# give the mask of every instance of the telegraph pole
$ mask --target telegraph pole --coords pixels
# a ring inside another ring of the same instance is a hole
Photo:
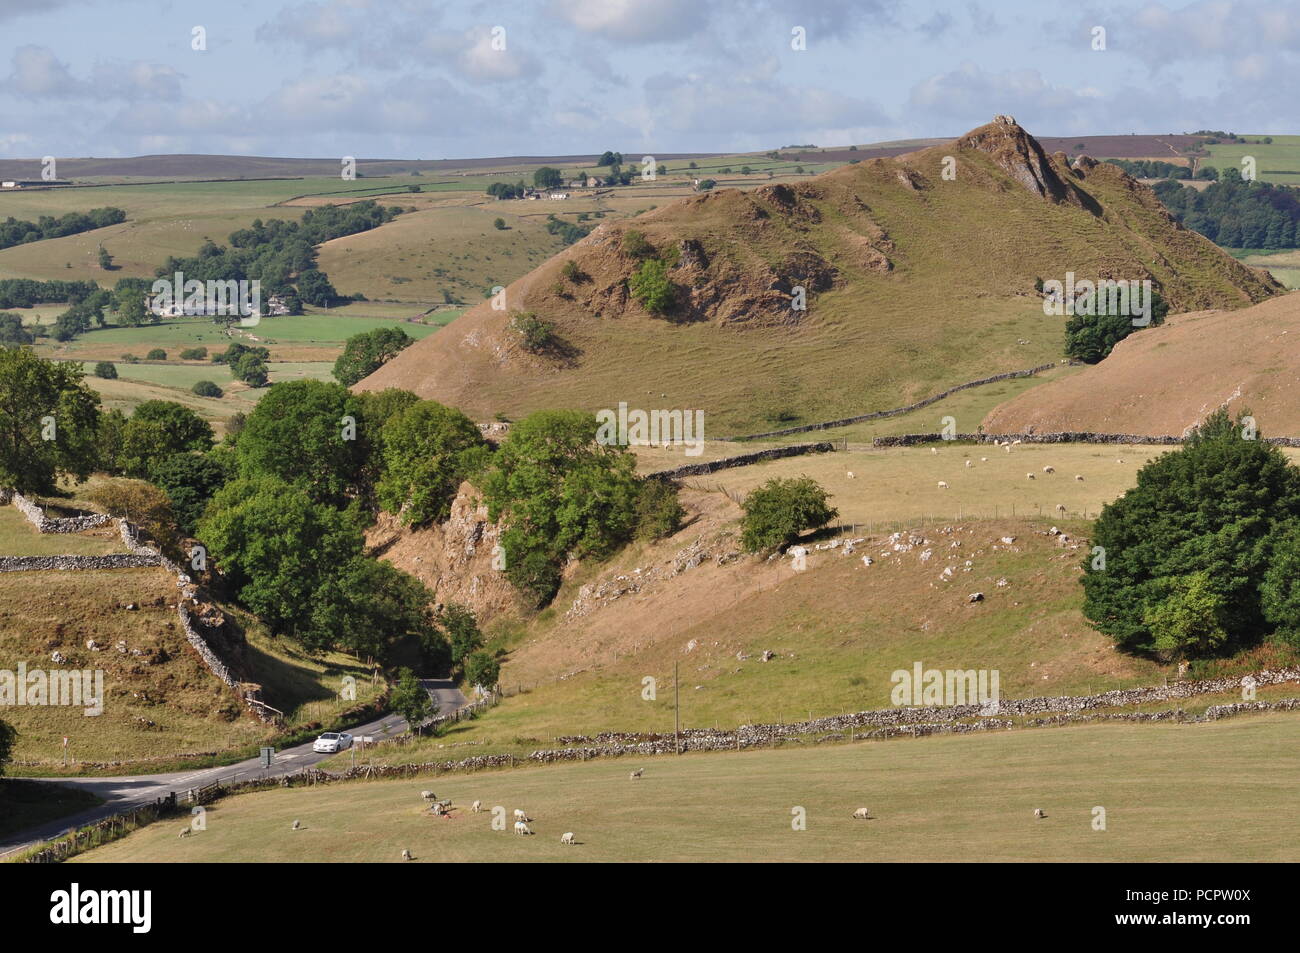
[[[681,754],[680,743],[680,696],[678,670],[678,662],[674,661],[674,697],[675,725],[674,734],[675,754]]]

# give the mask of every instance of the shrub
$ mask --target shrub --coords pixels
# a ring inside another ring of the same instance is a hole
[[[104,379],[118,379],[119,376],[114,363],[102,361],[96,363],[94,370],[94,375],[99,378]]]
[[[484,651],[475,651],[467,659],[464,666],[465,679],[468,684],[481,686],[486,689],[495,688],[499,681],[500,667],[498,660]]]
[[[139,362],[139,358],[133,354],[127,353],[120,356],[120,360],[125,363],[134,364]]]
[[[502,217],[497,217],[493,223],[493,227],[498,230],[506,230],[507,226],[505,221]]]
[[[208,356],[208,351],[206,347],[196,347],[182,350],[179,355],[181,360],[205,360]]]
[[[154,348],[147,352],[146,356],[146,360],[163,361],[167,359],[167,354],[165,350],[161,348]]]
[[[621,244],[623,251],[630,256],[637,259],[648,259],[656,256],[656,249],[648,240],[642,231],[634,230],[629,230],[624,233]]]
[[[629,290],[634,299],[652,313],[663,314],[672,310],[676,302],[676,289],[668,278],[666,265],[660,261],[652,259],[642,262],[629,281]]]
[[[521,336],[524,349],[533,353],[542,353],[554,347],[557,341],[553,325],[532,312],[522,312],[515,314],[510,323],[510,329]]]
[[[795,541],[801,532],[823,526],[838,515],[838,510],[828,505],[828,493],[809,477],[787,479],[774,478],[749,493],[743,502],[742,543],[749,552],[774,550]]]
[[[214,382],[209,380],[200,380],[193,385],[192,392],[197,395],[202,397],[221,398],[224,393],[221,387]]]
[[[570,259],[564,263],[561,269],[561,273],[564,278],[575,283],[582,281],[586,278],[585,274],[574,260]]]
[[[653,479],[642,480],[636,503],[636,537],[648,540],[664,538],[676,532],[685,516],[685,511],[679,502],[677,486],[669,481]]]

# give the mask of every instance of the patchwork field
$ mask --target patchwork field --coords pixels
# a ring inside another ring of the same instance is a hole
[[[732,861],[1018,862],[1070,860],[1096,862],[1293,861],[1300,860],[1300,814],[1288,808],[1300,776],[1300,765],[1292,755],[1296,718],[1264,714],[1208,724],[1087,726],[799,749],[610,760],[396,782],[360,782],[268,791],[228,798],[207,808],[207,829],[187,839],[176,838],[181,821],[157,823],[80,857],[75,862],[397,862],[406,848],[417,862],[525,861],[658,862]],[[535,837],[491,829],[491,808],[526,809]],[[449,820],[430,817],[419,798],[421,788],[431,788],[458,807]],[[853,820],[851,813],[867,805],[874,819]],[[1097,807],[1104,808],[1105,830],[1094,829]],[[801,809],[807,829],[793,830],[792,821]],[[560,834],[572,831],[578,844],[560,845]],[[468,804],[481,799],[486,813],[470,814]],[[642,780],[628,780],[633,766],[646,769]]]
[[[25,516],[12,505],[0,506],[0,556],[97,555],[128,552],[114,523],[73,534],[41,534]]]

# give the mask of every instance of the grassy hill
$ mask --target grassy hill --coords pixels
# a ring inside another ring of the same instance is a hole
[[[1298,814],[1289,808],[1300,773],[1292,752],[1296,718],[1278,713],[1195,725],[1103,725],[803,748],[590,762],[390,782],[351,783],[266,791],[224,799],[209,810],[208,829],[184,840],[175,835],[182,822],[156,824],[76,858],[73,862],[400,862],[404,848],[419,862],[837,861],[914,862],[1034,861],[1147,862],[1297,861]],[[491,829],[492,807],[527,810],[535,837]],[[423,811],[419,791],[431,786],[459,808],[448,821]],[[806,830],[792,830],[792,810],[806,811]],[[867,805],[875,819],[860,822],[849,815]],[[1105,808],[1105,830],[1093,828],[1096,807]],[[561,833],[575,832],[577,846],[560,845]],[[485,813],[467,813],[470,801],[482,800]],[[643,779],[629,781],[631,767],[645,767]]]
[[[1082,162],[1071,169],[1063,154],[1050,157],[1018,126],[996,122],[941,147],[849,165],[801,183],[697,195],[637,216],[634,222],[606,224],[577,245],[507,287],[506,311],[479,304],[447,331],[409,350],[358,386],[363,389],[408,388],[483,416],[502,411],[514,415],[542,406],[611,407],[626,399],[631,406],[704,408],[714,434],[759,430],[775,419],[810,421],[892,407],[963,381],[1059,358],[1063,319],[1044,319],[1034,281],[1066,274],[1155,279],[1175,309],[1245,306],[1281,290],[1271,278],[1236,262],[1203,238],[1174,224],[1153,194],[1114,166]],[[667,315],[653,315],[629,295],[627,283],[640,264],[624,243],[629,228],[643,233],[667,267],[679,304]],[[564,346],[564,358],[528,353],[508,326],[513,312],[533,312],[552,323]],[[809,289],[807,312],[790,310],[793,287]],[[954,180],[942,177],[946,155],[956,161]],[[565,278],[562,267],[572,261],[577,277]]]
[[[1296,367],[1300,365],[1300,295],[1292,293],[1236,312],[1204,312],[1177,316],[1165,325],[1129,336],[1102,362],[1074,375],[1042,384],[1000,405],[984,418],[983,427],[990,432],[1085,430],[1126,433],[1179,435],[1223,404],[1235,413],[1249,408],[1265,436],[1300,436],[1300,403]]]

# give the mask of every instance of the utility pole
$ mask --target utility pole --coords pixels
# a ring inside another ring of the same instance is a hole
[[[681,754],[680,743],[680,695],[678,671],[678,662],[674,661],[674,700],[675,722],[674,736],[675,754]]]

